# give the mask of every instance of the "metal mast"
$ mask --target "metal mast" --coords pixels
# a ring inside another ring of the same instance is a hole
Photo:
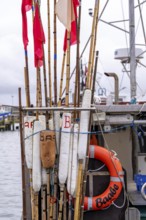
[[[130,81],[131,95],[131,99],[135,98],[136,96],[136,66],[135,49],[135,21],[134,4],[134,0],[129,0],[129,25],[130,37],[129,41],[130,39]]]

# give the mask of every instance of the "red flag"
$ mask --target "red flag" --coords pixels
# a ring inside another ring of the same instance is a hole
[[[39,7],[37,3],[36,2],[35,9],[35,13],[33,27],[34,44],[34,59],[35,67],[39,67],[43,65],[43,59],[44,55],[43,48],[43,43],[45,43],[45,37],[43,28],[39,13]]]
[[[76,27],[76,21],[73,21],[71,24],[70,40],[70,45],[73,45],[77,43],[77,35],[76,30],[77,32]],[[64,40],[64,44],[63,48],[64,52],[66,51],[67,47],[67,29],[65,32]]]
[[[77,0],[72,0],[74,10],[75,20],[71,22],[71,26],[70,37],[70,45],[73,45],[77,43],[77,30],[76,25],[77,11],[77,6],[79,6],[79,1]],[[63,48],[64,52],[66,51],[67,47],[67,29],[65,32],[64,40],[64,44]]]
[[[79,5],[79,0],[73,0],[73,6],[74,10],[75,18],[77,18],[77,8]]]
[[[32,0],[22,0],[22,6],[25,11],[26,12],[30,10],[31,10],[32,6]]]
[[[21,10],[22,14],[22,35],[24,47],[25,51],[26,50],[28,43],[28,39],[27,24],[27,19],[26,12],[30,10],[31,10],[32,6],[32,0],[22,0]]]

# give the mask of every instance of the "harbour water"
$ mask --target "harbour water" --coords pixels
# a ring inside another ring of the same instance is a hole
[[[20,220],[22,215],[22,200],[21,181],[21,159],[20,142],[20,138],[19,131],[13,131],[5,132],[7,131],[3,132],[0,132],[0,220]]]

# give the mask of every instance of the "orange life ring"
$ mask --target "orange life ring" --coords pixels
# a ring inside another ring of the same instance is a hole
[[[119,160],[114,154],[114,153],[102,147],[93,145],[90,145],[89,152],[89,157],[97,159],[103,162],[107,167],[109,171],[110,175],[110,182],[107,188],[102,194],[92,197],[85,197],[84,200],[84,210],[101,210],[108,207],[117,199],[121,192],[123,184],[123,170],[121,164]]]

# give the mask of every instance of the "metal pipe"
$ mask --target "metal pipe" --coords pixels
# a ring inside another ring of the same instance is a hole
[[[130,79],[131,95],[131,100],[136,97],[136,92],[137,88],[136,83],[136,66],[135,49],[135,21],[134,4],[134,0],[129,0],[129,25],[130,37],[129,42],[130,40]]]
[[[115,74],[117,73],[107,73],[105,72],[104,74],[109,77],[114,77],[115,83],[115,104],[118,104],[119,96],[119,80],[117,75]]]
[[[72,110],[79,111],[91,111],[89,110],[95,111],[96,109],[96,107],[85,108],[79,107],[35,107],[31,108],[27,107],[23,107],[22,110],[23,111],[27,111],[25,112],[30,111],[53,111],[51,110],[60,111],[74,111]]]

